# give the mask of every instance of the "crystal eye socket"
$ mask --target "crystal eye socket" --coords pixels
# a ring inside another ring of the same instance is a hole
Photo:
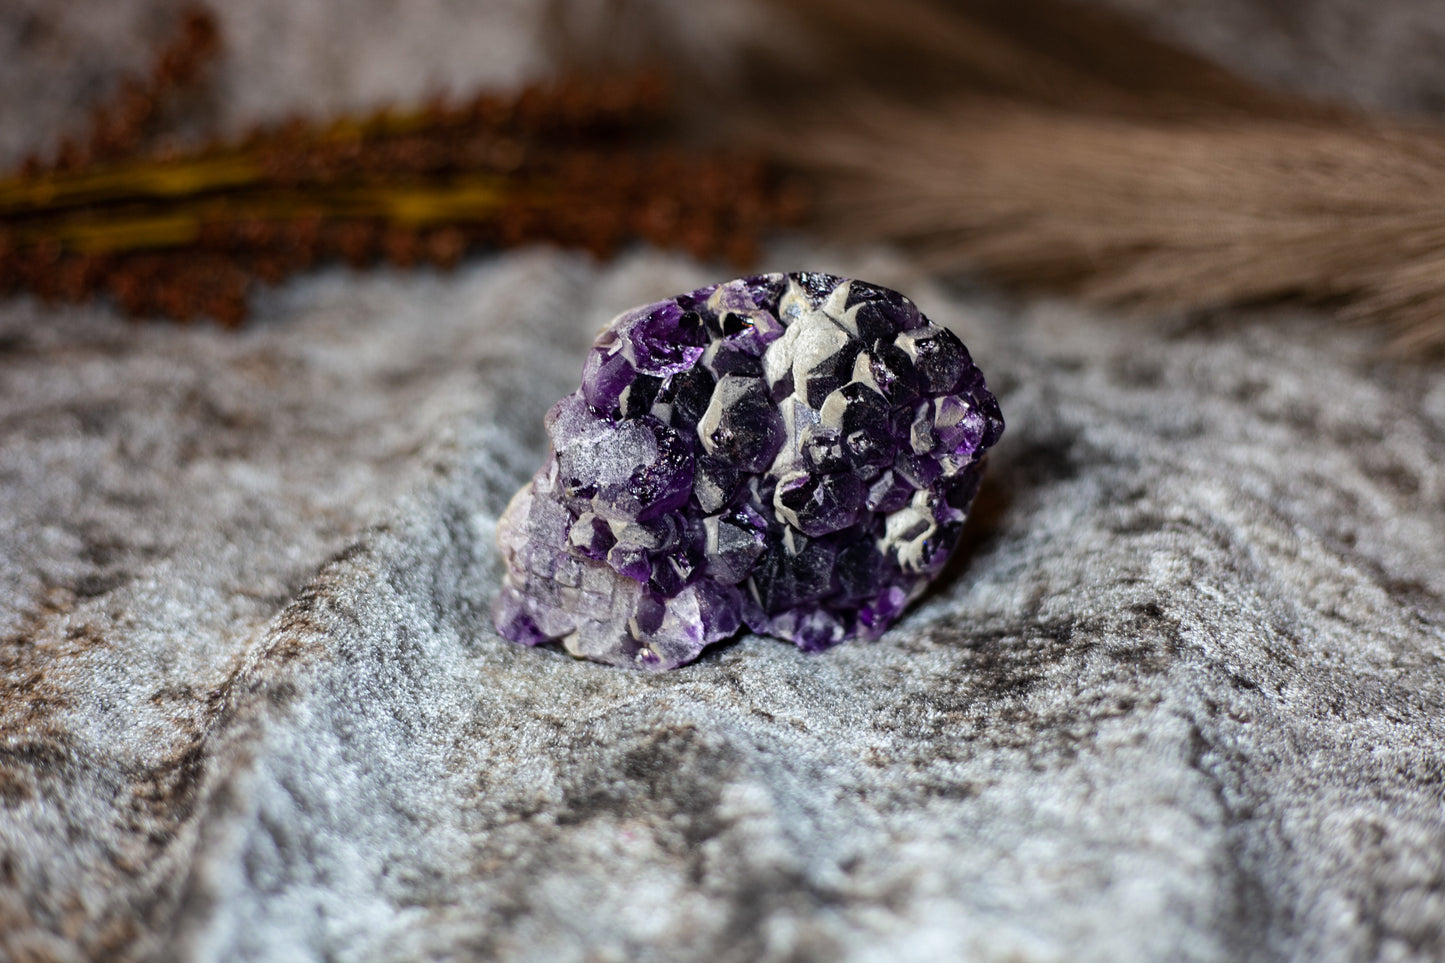
[[[876,638],[903,612],[957,544],[964,515],[978,487],[986,453],[1004,429],[997,403],[958,337],[928,321],[907,298],[886,288],[816,272],[753,276],[627,311],[600,334],[584,365],[581,387],[551,409],[545,423],[553,446],[548,461],[502,516],[497,530],[507,569],[493,613],[500,634],[529,646],[557,639],[575,656],[657,670],[681,665],[744,625],[815,652],[849,638]]]

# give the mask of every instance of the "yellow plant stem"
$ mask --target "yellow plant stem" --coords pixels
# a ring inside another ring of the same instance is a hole
[[[335,220],[379,220],[411,229],[447,223],[484,222],[508,204],[546,202],[546,189],[524,191],[510,187],[504,178],[489,174],[456,178],[445,184],[400,184],[381,186],[340,186],[308,191],[271,189],[246,191],[224,198],[192,200],[155,209],[137,209],[137,205],[77,211],[52,218],[33,218],[11,230],[11,236],[23,246],[57,242],[62,249],[85,253],[109,253],[182,247],[198,242],[206,225],[257,222],[291,222],[315,218]]]

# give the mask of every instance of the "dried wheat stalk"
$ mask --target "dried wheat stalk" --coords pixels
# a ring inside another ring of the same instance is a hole
[[[825,225],[843,237],[888,239],[912,246],[938,269],[982,266],[1007,281],[1070,290],[1093,302],[1184,309],[1294,297],[1317,301],[1347,298],[1347,314],[1390,324],[1400,350],[1417,350],[1445,343],[1445,136],[1400,128],[1236,119],[1165,122],[1064,113],[984,103],[925,113],[873,106],[848,126],[814,133],[795,159],[822,177]]]
[[[1008,5],[910,0],[889,34],[884,13],[857,0],[844,0],[819,22],[825,50],[863,43],[894,72],[891,88],[835,89],[835,123],[809,125],[802,137],[781,142],[787,158],[819,179],[826,225],[843,236],[889,239],[915,247],[935,268],[982,267],[1007,281],[1068,289],[1092,301],[1152,308],[1193,309],[1289,297],[1342,303],[1345,315],[1388,325],[1396,348],[1405,352],[1445,348],[1445,132],[1431,126],[1367,118],[1254,86],[1094,10],[1044,0]],[[781,9],[819,13],[818,0],[773,0]],[[909,62],[920,64],[911,96],[905,71]]]
[[[1046,0],[756,0],[757,20],[729,71],[701,76],[686,37],[655,37],[652,48],[673,51],[677,70],[701,92],[709,119],[726,110],[753,145],[778,156],[817,184],[824,230],[844,238],[901,241],[938,269],[983,268],[1012,282],[1065,288],[1097,302],[1192,309],[1289,297],[1341,305],[1346,315],[1385,324],[1401,350],[1445,349],[1445,131],[1428,125],[1369,118],[1255,85],[1195,56],[1148,37],[1126,20],[1090,5]],[[635,32],[657,28],[645,0],[622,1],[619,17],[633,16]]]

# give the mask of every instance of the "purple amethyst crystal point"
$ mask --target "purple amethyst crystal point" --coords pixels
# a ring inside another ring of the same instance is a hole
[[[850,638],[878,638],[941,569],[956,544],[990,449],[1004,428],[998,405],[963,344],[894,290],[818,273],[760,275],[716,285],[623,313],[599,335],[584,366],[582,386],[550,409],[545,422],[552,448],[546,463],[508,506],[497,528],[507,572],[493,612],[499,633],[527,646],[559,639],[571,654],[613,664],[663,670],[694,660],[706,646],[746,627],[818,651]]]

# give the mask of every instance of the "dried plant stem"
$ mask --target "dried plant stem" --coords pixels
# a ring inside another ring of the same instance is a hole
[[[499,177],[483,175],[457,179],[446,185],[402,184],[380,189],[368,186],[304,192],[250,191],[244,198],[222,197],[189,202],[157,213],[114,210],[100,212],[84,209],[65,217],[50,219],[37,227],[12,231],[12,241],[24,247],[54,242],[64,250],[93,254],[142,251],[189,246],[201,242],[208,226],[254,222],[281,223],[321,219],[337,220],[374,218],[409,228],[488,221],[509,205],[526,205],[527,195]],[[537,191],[531,204],[540,209],[549,202],[545,191]]]
[[[263,174],[259,160],[237,151],[171,161],[139,160],[104,167],[54,171],[0,179],[0,218],[13,218],[31,214],[56,212],[69,207],[120,200],[173,199],[253,184],[260,180]]]
[[[846,236],[882,237],[915,246],[941,269],[981,265],[1007,280],[1066,288],[1094,301],[1158,308],[1183,308],[1293,296],[1353,298],[1355,314],[1385,311],[1403,348],[1438,343],[1445,309],[1445,274],[1436,270],[1445,258],[1445,137],[1431,130],[1238,118],[1166,123],[985,102],[961,103],[942,111],[901,111],[894,105],[865,107],[853,123],[811,132],[808,151],[791,158],[823,179],[826,224]]]
[[[400,267],[424,261],[449,267],[470,249],[545,240],[606,255],[626,240],[639,239],[744,263],[751,261],[760,232],[798,213],[758,157],[682,149],[664,128],[668,91],[656,75],[632,71],[589,80],[535,85],[508,94],[483,94],[465,102],[435,101],[415,110],[284,123],[228,142],[141,153],[180,95],[192,94],[222,42],[217,22],[203,7],[183,10],[174,39],[159,51],[147,77],[124,79],[115,98],[95,111],[88,140],[63,143],[50,163],[33,156],[11,177],[0,179],[0,292],[30,290],[45,298],[79,300],[106,293],[130,315],[163,314],[181,321],[205,314],[231,325],[243,320],[252,281],[276,282],[321,260],[339,258],[358,268],[383,258]]]
[[[664,98],[656,76],[632,74],[598,82],[552,84],[456,104],[434,103],[418,111],[339,118],[323,124],[291,123],[185,154],[119,157],[80,165],[33,165],[0,183],[0,289],[30,289],[45,297],[77,300],[104,291],[131,314],[163,313],[179,320],[205,314],[229,324],[242,320],[252,279],[274,282],[324,259],[340,258],[359,268],[382,258],[401,266],[425,261],[449,266],[470,248],[547,240],[605,255],[632,237],[744,263],[752,259],[758,233],[788,216],[790,208],[757,158],[668,148],[658,129]]]
[[[710,100],[697,116],[734,118],[743,141],[791,166],[815,185],[824,231],[853,240],[891,240],[907,245],[939,269],[984,269],[1011,282],[1069,290],[1095,301],[1152,308],[1208,308],[1283,297],[1332,304],[1349,316],[1386,325],[1400,350],[1445,349],[1445,128],[1372,118],[1258,85],[1155,38],[1102,4],[1036,0],[751,0],[763,13],[729,74],[705,75],[685,36],[652,35],[649,47],[670,51],[675,69]],[[661,0],[616,0],[633,33],[644,37],[666,19],[645,14]]]

